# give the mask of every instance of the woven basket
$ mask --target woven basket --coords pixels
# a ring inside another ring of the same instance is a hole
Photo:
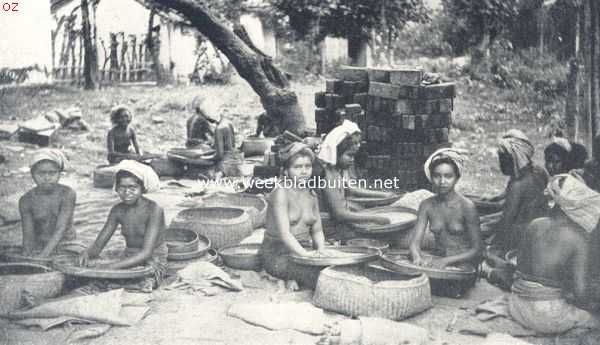
[[[150,165],[159,177],[166,176],[171,176],[175,177],[182,176],[185,171],[184,170],[183,164],[166,158],[156,158],[151,160]]]
[[[99,188],[112,188],[114,185],[114,179],[117,171],[114,166],[108,165],[100,165],[95,168],[93,175],[93,183],[94,187]]]
[[[246,193],[233,193],[229,194],[219,193],[207,197],[203,199],[203,206],[208,207],[229,207],[231,206],[244,209],[251,217],[252,223],[254,229],[259,228],[264,226],[266,221],[267,207],[267,203],[264,197]]]
[[[11,263],[7,264],[0,264],[0,314],[4,314],[18,309],[22,306],[22,295],[25,290],[27,294],[41,299],[57,297],[62,291],[65,281],[65,277],[62,273],[54,271],[45,266],[35,264],[21,263]]]
[[[196,251],[198,250],[199,240],[198,234],[188,229],[184,229],[170,228],[165,236],[166,243],[169,253],[184,253]]]
[[[397,280],[401,278],[386,270],[377,270],[368,266],[332,266],[321,271],[313,298],[313,304],[321,308],[350,316],[359,316],[380,317],[395,320],[401,320],[426,310],[432,306],[430,286],[428,278],[423,275],[411,279]]]
[[[182,228],[192,230],[197,233],[206,237],[211,241],[213,248],[218,249],[228,245],[237,244],[246,237],[251,234],[253,229],[250,217],[244,209],[231,207],[201,207],[188,209],[179,212],[171,224],[170,228]]]

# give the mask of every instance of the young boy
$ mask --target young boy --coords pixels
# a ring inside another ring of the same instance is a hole
[[[129,127],[133,117],[131,110],[126,106],[120,105],[112,109],[111,114],[111,121],[113,125],[112,129],[108,133],[107,138],[108,160],[110,164],[115,164],[125,159],[138,159],[141,155],[135,132],[133,128]],[[134,147],[135,153],[131,153],[130,149],[131,144]]]
[[[106,222],[93,244],[81,254],[79,263],[83,266],[87,265],[88,259],[97,257],[106,245],[119,225],[126,242],[126,248],[121,259],[106,266],[113,269],[121,269],[144,265],[151,265],[155,270],[156,285],[159,285],[163,275],[166,271],[167,246],[164,237],[166,227],[163,209],[153,201],[143,196],[154,180],[158,181],[158,178],[151,168],[139,163],[131,161],[126,161],[119,164],[123,167],[117,173],[115,179],[115,189],[121,201],[111,209]]]
[[[74,210],[76,201],[76,193],[72,188],[58,183],[60,179],[60,175],[67,163],[67,159],[61,151],[56,149],[41,149],[34,154],[30,169],[31,174],[36,186],[19,199],[19,209],[22,221],[23,243],[23,251],[25,255],[32,255],[36,252],[39,257],[47,257],[68,244],[67,242],[76,239],[76,233],[72,227]]]

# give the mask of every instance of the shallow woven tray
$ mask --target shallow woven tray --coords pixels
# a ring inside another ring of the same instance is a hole
[[[394,320],[401,320],[426,310],[432,306],[431,291],[428,278],[423,275],[416,277],[403,277],[384,269],[375,269],[368,265],[366,266],[340,266],[328,267],[321,271],[313,297],[313,303],[318,307],[353,317],[359,316],[378,317]]]
[[[154,269],[149,266],[141,266],[125,269],[111,269],[87,267],[79,267],[75,259],[75,258],[65,260],[61,259],[55,259],[53,262],[53,268],[65,274],[80,277],[106,279],[128,279],[141,278],[154,275]]]
[[[181,148],[175,148],[167,151],[167,158],[171,160],[184,163],[193,165],[208,166],[214,165],[214,160],[215,156],[214,149],[212,152],[210,151]]]
[[[357,238],[355,239],[351,239],[347,241],[346,242],[347,245],[352,246],[362,247],[373,248],[380,250],[381,252],[385,252],[389,249],[390,245],[387,243],[380,240],[375,239],[363,238]]]
[[[211,241],[206,237],[202,235],[197,234],[198,241],[195,249],[183,252],[168,252],[167,257],[168,260],[172,260],[179,261],[195,259],[204,256],[209,250],[211,245]]]
[[[166,232],[165,239],[168,250],[168,253],[186,253],[196,251],[199,249],[199,239],[198,234],[191,230],[187,229],[171,228]]]
[[[458,266],[459,270],[440,269],[418,266],[411,263],[410,260],[409,255],[393,253],[386,253],[381,256],[381,262],[382,266],[396,272],[408,275],[415,275],[426,274],[430,279],[463,280],[473,279],[476,275],[476,269],[468,264],[465,264]],[[424,256],[434,257],[434,256],[425,254]]]
[[[223,260],[224,264],[229,267],[242,270],[252,270],[259,271],[262,267],[262,260],[259,253],[261,244],[240,244],[238,245],[233,245],[224,247],[219,250],[219,254]]]
[[[29,263],[41,265],[46,266],[51,266],[55,258],[60,257],[68,257],[71,255],[55,255],[48,257],[44,258],[22,255],[22,246],[6,246],[0,248],[0,257],[3,257],[7,262],[14,263]],[[78,255],[74,251],[72,256]]]
[[[381,207],[390,205],[399,199],[400,199],[401,195],[394,195],[396,196],[382,198],[362,197],[351,197],[347,200],[356,203],[366,208]]]
[[[344,246],[338,247],[336,246],[326,247],[327,249],[340,251],[346,253],[355,253],[360,255],[349,257],[311,257],[290,255],[291,260],[298,264],[312,266],[320,266],[320,267],[336,265],[350,265],[369,262],[377,259],[380,255],[380,251],[376,249],[372,248],[348,246]]]
[[[218,252],[214,249],[210,248],[204,255],[200,257],[187,260],[168,260],[168,266],[170,270],[174,270],[176,271],[185,268],[189,264],[195,262],[200,262],[204,261],[212,263],[218,259]]]
[[[412,215],[409,220],[385,225],[381,225],[369,223],[359,223],[351,224],[351,226],[355,231],[359,233],[372,235],[383,234],[398,232],[410,229],[414,226],[417,220],[417,212],[411,209],[397,206],[384,206],[386,207],[381,207],[364,210],[359,213],[366,214],[397,213],[403,213]]]

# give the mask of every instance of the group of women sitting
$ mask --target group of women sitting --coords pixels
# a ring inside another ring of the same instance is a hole
[[[425,163],[424,172],[431,184],[434,195],[420,203],[416,224],[411,235],[409,248],[413,263],[441,268],[463,264],[478,265],[484,257],[496,268],[487,271],[504,273],[506,287],[531,292],[530,282],[546,285],[554,281],[560,290],[564,282],[575,283],[575,300],[580,302],[588,296],[584,277],[589,273],[587,244],[600,215],[600,197],[595,191],[594,161],[583,164],[586,157],[585,148],[558,137],[545,149],[546,171],[532,162],[534,147],[522,131],[510,130],[499,140],[498,153],[500,169],[509,179],[505,191],[499,196],[488,199],[502,202],[502,211],[494,215],[480,217],[475,203],[455,190],[466,161],[466,151],[449,148],[441,149],[432,154]],[[350,195],[378,197],[389,197],[392,193],[348,187],[345,183],[332,183],[337,187],[314,190],[299,181],[305,181],[317,175],[329,181],[342,181],[355,178],[353,161],[360,144],[360,130],[353,122],[345,121],[325,137],[316,156],[309,147],[299,142],[290,144],[280,151],[281,178],[294,180],[294,184],[280,184],[268,196],[266,229],[261,249],[265,270],[276,277],[311,287],[315,286],[318,271],[294,264],[289,255],[320,255],[324,253],[326,240],[321,221],[321,211],[325,210],[338,225],[335,238],[343,241],[355,235],[344,225],[360,222],[388,224],[388,218],[361,212],[361,208],[347,200]],[[80,252],[80,264],[85,265],[89,258],[97,257],[119,225],[126,241],[126,251],[120,260],[107,265],[112,268],[125,268],[145,264],[153,265],[159,281],[166,268],[165,224],[164,213],[160,206],[142,195],[148,188],[144,165],[126,161],[116,175],[115,190],[122,201],[111,209],[106,223],[91,246]],[[31,174],[37,186],[23,196],[19,204],[23,227],[23,248],[27,253],[48,256],[74,240],[73,219],[76,195],[73,189],[58,183],[67,160],[59,150],[43,149],[36,154],[31,165]],[[519,248],[518,280],[514,280],[514,270],[507,276],[507,267],[498,254]],[[423,254],[422,240],[429,232],[435,239],[434,260]],[[551,200],[557,205],[549,211],[548,196],[544,193],[549,181],[548,173],[558,176],[551,180]],[[498,248],[496,252],[484,250],[484,240]],[[515,310],[524,303],[515,303]]]

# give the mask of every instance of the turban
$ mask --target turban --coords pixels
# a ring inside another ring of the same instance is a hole
[[[443,158],[447,158],[452,160],[456,165],[461,172],[465,162],[467,158],[466,155],[467,151],[462,149],[448,148],[441,148],[434,152],[426,161],[424,165],[424,171],[427,178],[431,183],[431,178],[430,165],[437,160]]]
[[[342,124],[331,131],[325,138],[321,145],[318,157],[321,161],[332,165],[336,165],[337,161],[337,145],[350,135],[361,132],[358,126],[353,121],[344,120]]]
[[[60,150],[51,148],[46,148],[38,150],[34,154],[30,166],[32,169],[34,165],[42,161],[51,161],[58,165],[60,171],[64,171],[68,166],[68,161],[65,155]]]
[[[600,217],[600,194],[589,188],[586,184],[575,177],[567,174],[559,174],[552,178],[547,188],[549,193],[555,202],[568,217],[583,228],[586,232],[590,233],[595,229]],[[559,183],[563,181],[562,187]]]
[[[144,186],[145,192],[154,192],[160,190],[160,181],[158,176],[154,170],[149,166],[133,160],[123,160],[115,167],[117,171],[122,170],[127,171],[141,180]]]
[[[513,161],[513,171],[516,178],[520,177],[520,171],[525,167],[531,164],[531,160],[534,153],[534,148],[526,135],[519,130],[511,129],[501,138],[499,144],[500,148],[510,155]]]
[[[292,157],[298,153],[303,151],[310,155],[312,161],[314,158],[314,154],[310,148],[306,145],[297,141],[286,146],[279,151],[279,158],[282,165],[286,162]]]

